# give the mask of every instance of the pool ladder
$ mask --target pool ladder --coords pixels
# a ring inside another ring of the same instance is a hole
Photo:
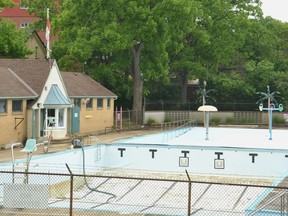
[[[102,144],[102,139],[101,141],[98,137],[94,136],[89,136],[89,144],[97,143],[96,144],[96,159],[94,160],[98,161],[101,160],[101,145],[98,144]]]
[[[24,183],[26,183],[28,182],[28,178],[27,174],[19,174],[15,173],[16,169],[18,172],[27,172],[29,167],[29,166],[26,161],[26,163],[22,162],[21,164],[19,163],[15,163],[14,150],[14,148],[23,145],[20,143],[15,143],[11,145],[11,149],[12,163],[12,170],[13,172],[12,177],[12,181],[14,184],[16,179],[20,179],[23,180]]]
[[[101,145],[96,145],[96,161],[102,160],[101,159]]]

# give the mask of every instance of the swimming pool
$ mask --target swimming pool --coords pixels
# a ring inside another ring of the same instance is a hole
[[[39,171],[56,171],[68,173],[66,162],[74,173],[82,173],[83,169],[83,155],[85,158],[85,168],[87,173],[95,173],[103,170],[120,169],[160,172],[185,173],[185,170],[192,174],[240,176],[261,177],[281,177],[288,169],[288,146],[285,141],[288,140],[288,134],[286,130],[274,130],[274,140],[269,140],[269,135],[268,130],[260,129],[210,128],[210,140],[205,140],[205,132],[204,128],[185,128],[185,129],[119,140],[111,144],[101,144],[84,147],[84,155],[81,148],[52,154],[47,154],[40,156],[34,156],[31,161],[29,170],[34,172]],[[9,169],[12,163],[5,163],[0,165],[0,169]],[[21,164],[26,160],[17,160],[16,163]]]
[[[190,175],[197,174],[209,176],[243,176],[249,178],[267,178],[280,179],[287,175],[287,169],[288,151],[286,145],[287,135],[287,131],[283,130],[274,130],[274,140],[269,140],[269,134],[268,130],[251,129],[214,128],[210,128],[210,140],[205,140],[205,128],[188,128],[179,130],[138,137],[127,139],[119,140],[111,144],[99,144],[91,146],[85,146],[84,151],[84,155],[81,148],[52,154],[47,154],[40,156],[36,156],[32,158],[29,171],[34,172],[50,172],[69,173],[65,164],[68,164],[73,173],[83,173],[84,166],[87,174],[93,174],[101,172],[114,170],[122,172],[125,170],[144,172],[184,174],[186,169]],[[68,181],[69,177],[58,179],[45,178],[41,179],[41,184],[56,185],[65,181]],[[39,184],[39,176],[29,177],[29,184]],[[0,169],[11,169],[11,163],[0,164]],[[1,182],[3,185],[11,183],[11,176],[9,176],[6,181]],[[20,165],[26,160],[17,160],[16,162]],[[261,201],[253,197],[251,201],[255,200],[254,204]],[[255,205],[250,205],[248,210],[252,211]],[[20,178],[17,182],[22,183]],[[102,210],[106,210],[105,205]],[[215,186],[216,191],[219,188]],[[166,188],[170,188],[169,184]],[[58,203],[58,207],[62,206]],[[264,193],[264,191],[258,193]]]

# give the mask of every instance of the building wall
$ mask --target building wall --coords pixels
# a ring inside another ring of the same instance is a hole
[[[103,108],[98,110],[97,105],[97,101],[94,97],[93,102],[93,108],[90,109],[86,109],[86,104],[82,102],[81,101],[80,114],[80,133],[89,133],[99,131],[104,131],[106,127],[110,127],[110,129],[113,125],[114,120],[113,115],[114,109],[114,100],[110,98],[110,108],[107,108],[107,100],[105,97],[103,100]]]
[[[36,33],[32,33],[27,42],[28,49],[33,53],[26,57],[28,58],[31,59],[45,59],[46,55],[46,51],[44,46],[40,40],[35,34]]]
[[[24,100],[22,105],[23,109],[23,111],[18,113],[12,113],[12,100],[7,100],[7,113],[3,114],[0,114],[0,123],[1,121],[0,127],[1,135],[0,142],[0,146],[2,146],[13,143],[20,142],[24,143],[26,141],[27,137],[26,133],[27,129],[27,121],[26,104],[26,100]],[[23,120],[15,129],[15,127],[23,118]]]

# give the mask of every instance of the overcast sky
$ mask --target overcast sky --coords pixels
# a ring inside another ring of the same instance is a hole
[[[264,16],[270,16],[276,19],[283,21],[288,22],[288,0],[262,0],[262,10],[264,14]]]

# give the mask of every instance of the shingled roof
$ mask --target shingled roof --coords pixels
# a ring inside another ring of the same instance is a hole
[[[46,60],[39,60],[17,59],[0,59],[0,67],[2,67],[2,72],[3,74],[8,68],[12,71],[37,94],[40,95],[44,87],[46,81],[48,77],[50,70],[50,66],[48,61]],[[11,89],[14,88],[15,83],[15,79],[8,79],[6,84],[5,82],[7,89]],[[2,76],[1,78],[1,84],[2,82]],[[3,88],[5,87],[1,87],[1,89]],[[3,68],[6,68],[6,70],[4,69]]]
[[[37,93],[32,89],[15,74],[11,69],[7,68],[0,67],[0,78],[1,76],[0,83],[0,98],[34,98],[38,97]]]
[[[62,72],[61,74],[64,81],[65,86],[69,96],[70,97],[78,98],[79,97],[88,97],[92,98],[103,97],[111,97],[116,98],[117,96],[112,92],[97,82],[87,75],[83,74],[84,73],[68,72]]]

